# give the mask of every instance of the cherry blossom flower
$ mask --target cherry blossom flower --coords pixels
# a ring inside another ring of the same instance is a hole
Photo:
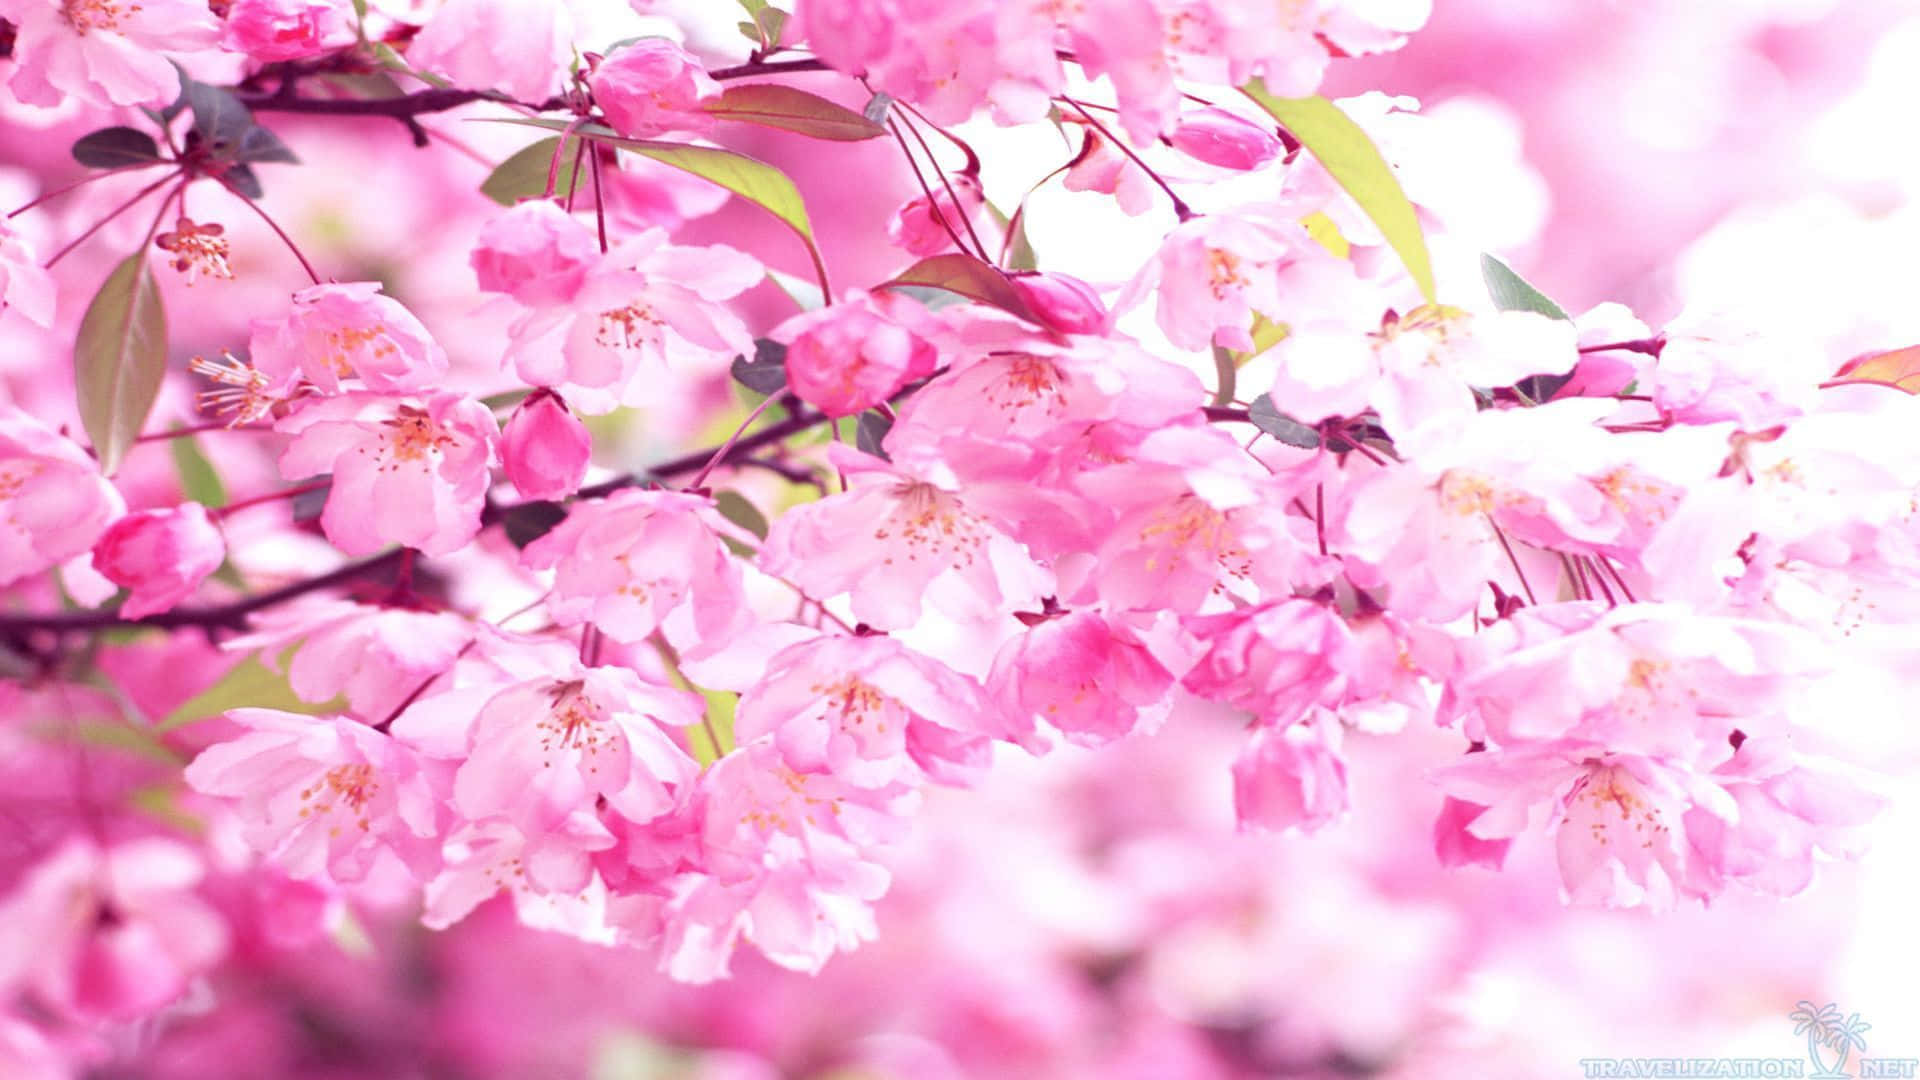
[[[13,406],[0,406],[0,584],[8,584],[90,550],[109,524],[123,513],[124,503],[118,492],[100,476],[97,466],[77,445],[47,428],[25,412]]]
[[[276,426],[294,437],[279,461],[283,476],[297,480],[330,471],[332,480],[320,521],[329,540],[349,555],[368,555],[386,544],[398,543],[431,554],[444,554],[465,545],[478,530],[498,427],[490,411],[474,400],[450,393],[413,399],[355,391],[304,405]]]
[[[108,580],[133,590],[120,609],[121,616],[133,619],[168,610],[187,597],[226,559],[225,541],[202,504],[190,502],[171,509],[140,511],[116,520],[93,546],[93,564]]]
[[[616,48],[594,68],[588,84],[609,125],[623,135],[649,139],[669,132],[705,133],[715,125],[715,118],[701,109],[702,102],[718,96],[721,88],[710,78],[698,61],[673,41],[659,37],[643,37]]]
[[[54,316],[57,292],[53,278],[41,266],[32,246],[4,221],[0,219],[0,314],[12,312],[41,327],[50,327]]]
[[[788,346],[785,362],[790,386],[796,395],[833,417],[852,415],[887,400],[909,381],[932,374],[940,359],[933,344],[923,337],[930,317],[917,301],[895,292],[874,294],[855,291],[845,295],[838,304],[799,314],[778,325],[769,336]]]
[[[448,364],[445,352],[412,314],[392,298],[380,295],[381,285],[375,281],[314,286],[294,293],[291,312],[284,319],[255,321],[249,347],[253,366],[268,377],[272,388],[283,391],[303,377],[328,393],[341,391],[343,379],[356,378],[364,388],[382,391],[405,391],[433,386],[445,375]]]
[[[507,477],[521,495],[529,499],[553,500],[567,497],[577,491],[585,475],[592,450],[591,435],[557,395],[536,390],[515,411],[502,432],[501,453]]]
[[[96,107],[141,105],[164,106],[179,96],[179,74],[170,56],[190,55],[215,45],[220,27],[205,4],[182,0],[0,0],[0,18],[15,26],[8,86],[17,99],[30,105],[53,106],[71,98]]]
[[[351,712],[373,723],[381,722],[429,680],[447,670],[475,636],[472,624],[455,613],[371,606],[350,601],[325,599],[257,612],[250,617],[251,632],[228,640],[224,647],[237,651],[259,650],[263,662],[274,668],[290,646],[299,645],[286,667],[288,683],[300,700],[322,705],[344,695]]]
[[[490,220],[482,229],[470,259],[482,290],[506,293],[522,304],[533,306],[569,303],[600,256],[593,233],[588,227],[548,199],[526,200]]]
[[[236,0],[226,11],[223,41],[227,47],[245,53],[254,60],[266,63],[305,58],[351,44],[355,40],[352,8],[327,0]]]
[[[268,709],[240,708],[226,715],[246,733],[203,750],[185,769],[185,780],[199,792],[228,801],[242,821],[247,842],[296,878],[352,883],[366,879],[379,861],[395,859],[419,879],[426,880],[438,869],[444,780],[430,775],[434,765],[386,734],[346,717],[310,717]]]
[[[1310,832],[1332,822],[1348,808],[1347,771],[1339,752],[1339,723],[1323,712],[1315,720],[1281,727],[1260,726],[1233,765],[1235,814],[1240,827],[1274,830],[1296,827]]]
[[[1098,746],[1136,731],[1153,731],[1167,717],[1176,678],[1127,624],[1093,611],[1079,611],[1040,621],[1001,648],[988,681],[1010,716],[1038,717],[1077,745]]]

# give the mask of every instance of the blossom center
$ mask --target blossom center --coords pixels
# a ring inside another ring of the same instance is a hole
[[[664,321],[648,307],[637,302],[622,307],[601,312],[596,340],[603,345],[616,348],[634,349],[658,341]]]
[[[429,454],[443,450],[454,442],[454,438],[438,425],[426,411],[410,406],[400,406],[395,417],[385,422],[389,430],[386,437],[388,451],[394,462],[418,462],[426,459]]]
[[[142,10],[139,4],[128,5],[109,0],[62,0],[61,13],[64,20],[79,34],[83,36],[94,30],[119,31],[125,17]]]

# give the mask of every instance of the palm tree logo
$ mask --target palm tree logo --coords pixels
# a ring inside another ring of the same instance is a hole
[[[1843,1070],[1850,1053],[1854,1049],[1865,1051],[1864,1033],[1872,1028],[1856,1012],[1843,1019],[1835,1005],[1830,1003],[1817,1009],[1810,1001],[1801,1000],[1789,1018],[1797,1023],[1793,1033],[1806,1035],[1808,1042],[1808,1056],[1817,1070],[1809,1076],[1818,1080],[1832,1080],[1851,1076]],[[1834,1054],[1832,1063],[1828,1064],[1824,1057],[1830,1052]]]

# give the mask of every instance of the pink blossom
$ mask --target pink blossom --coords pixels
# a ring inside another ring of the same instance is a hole
[[[169,54],[188,55],[215,45],[220,27],[205,4],[187,0],[0,0],[0,18],[15,26],[8,85],[16,99],[31,105],[53,106],[72,98],[96,107],[140,105],[163,107],[179,95],[179,76]]]
[[[1078,611],[1038,622],[1025,633],[1008,641],[997,655],[988,681],[1010,716],[1042,719],[1076,745],[1099,746],[1138,730],[1153,731],[1167,715],[1176,678],[1126,624],[1092,611]]]
[[[1240,829],[1274,829],[1297,828],[1311,832],[1333,821],[1348,808],[1346,766],[1338,751],[1338,722],[1323,712],[1316,720],[1281,727],[1259,726],[1232,768],[1235,810]]]
[[[183,994],[190,983],[210,970],[226,952],[228,935],[221,917],[194,893],[205,871],[199,852],[176,841],[154,837],[128,841],[104,851],[90,841],[74,837],[33,865],[8,897],[0,900],[0,993],[27,990],[44,1006],[83,1020],[131,1020],[148,1014]]]
[[[643,37],[617,48],[595,67],[587,85],[610,126],[625,136],[648,139],[670,132],[704,133],[714,127],[715,118],[701,109],[702,102],[718,96],[721,90],[695,58],[668,38]]]
[[[575,296],[600,254],[592,230],[548,199],[530,199],[491,219],[482,229],[470,259],[481,289],[508,294],[524,305],[533,306],[566,304]]]
[[[405,54],[410,65],[444,76],[461,87],[500,90],[519,100],[537,103],[561,89],[573,51],[574,19],[569,5],[537,0],[451,0],[438,8],[409,45]]]
[[[980,684],[885,636],[820,637],[791,646],[769,660],[765,677],[741,697],[735,717],[736,736],[744,741],[771,734],[785,764],[801,773],[826,772],[857,787],[876,788],[897,783],[915,783],[922,775],[944,783],[970,783],[985,766],[989,740],[1014,736],[1019,729],[983,692]]]
[[[1050,577],[1007,532],[999,515],[969,502],[966,492],[933,482],[930,473],[911,472],[840,445],[829,450],[836,466],[849,478],[850,490],[792,509],[775,521],[760,553],[760,565],[822,601],[850,592],[854,617],[886,630],[913,624],[928,603],[956,617],[993,617],[1013,606],[1032,609],[1049,590]]]
[[[922,334],[927,332],[930,316],[918,302],[897,292],[871,293],[850,290],[838,304],[802,313],[781,323],[769,336],[788,346],[785,363],[791,390],[802,399],[834,417],[851,415],[890,399],[906,383],[933,373],[940,359],[935,348]]]
[[[1286,727],[1303,718],[1314,705],[1337,705],[1346,688],[1346,671],[1356,663],[1351,633],[1339,615],[1324,605],[1301,599],[1289,599],[1221,614],[1194,616],[1183,620],[1184,628],[1204,642],[1205,653],[1181,681],[1190,691],[1210,699],[1223,701],[1257,715],[1273,727]]]
[[[1009,275],[1008,280],[1043,326],[1060,333],[1077,334],[1104,334],[1110,326],[1111,317],[1097,290],[1085,281],[1063,273],[1022,272]]]
[[[456,394],[436,394],[422,398],[405,398],[355,391],[305,405],[278,423],[277,429],[294,437],[278,462],[283,476],[296,480],[330,472],[333,477],[320,522],[329,540],[349,555],[366,555],[394,542],[431,554],[445,554],[465,545],[478,532],[497,427],[491,412],[478,402]]]
[[[1053,50],[1056,34],[1052,16],[1046,5],[993,3],[980,0],[809,0],[793,6],[796,23],[788,38],[802,37],[825,62],[841,71],[866,75],[876,88],[916,104],[936,123],[958,123],[985,104],[1006,121],[1035,121],[1045,115],[1049,97],[1064,88],[1063,72]]]
[[[224,43],[227,47],[244,53],[254,60],[266,63],[304,58],[352,44],[355,39],[352,9],[327,0],[235,0],[226,13]]]
[[[638,643],[662,627],[676,646],[698,655],[726,642],[748,617],[741,570],[720,539],[725,526],[709,499],[684,493],[626,489],[605,498],[581,501],[555,529],[527,546],[522,557],[531,569],[555,569],[554,588],[547,606],[560,625],[592,624],[617,641]]]
[[[119,612],[124,618],[138,618],[168,610],[190,595],[226,558],[225,540],[202,504],[192,501],[171,509],[139,511],[118,519],[106,531],[93,547],[93,566],[111,581],[132,590]]]
[[[1200,161],[1224,168],[1245,171],[1259,168],[1278,156],[1282,149],[1281,142],[1269,127],[1254,123],[1238,115],[1216,108],[1203,108],[1182,113],[1169,139],[1174,148]]]
[[[412,314],[394,299],[381,295],[379,282],[315,285],[294,294],[291,312],[283,319],[254,321],[249,349],[254,367],[269,377],[271,386],[284,391],[302,377],[329,393],[341,390],[343,379],[356,378],[369,390],[402,391],[434,386],[448,370],[446,353]]]
[[[1151,209],[1160,190],[1149,173],[1108,139],[1089,127],[1084,136],[1083,150],[1074,160],[1061,181],[1067,191],[1092,191],[1114,196],[1116,205],[1126,214],[1137,217]]]
[[[914,197],[894,211],[887,222],[887,235],[894,245],[916,256],[931,256],[955,247],[955,236],[967,238],[970,221],[977,230],[985,201],[977,180],[968,174],[957,174],[935,189],[931,198],[925,194]]]
[[[437,871],[442,814],[428,762],[389,735],[346,717],[310,717],[268,709],[243,708],[226,715],[246,733],[207,748],[185,768],[185,780],[199,792],[229,801],[242,823],[247,842],[294,877],[348,883],[362,881],[383,860],[396,859],[422,881]]]
[[[567,298],[542,294],[510,328],[509,359],[523,381],[563,391],[576,409],[601,414],[620,404],[647,404],[658,384],[639,375],[658,374],[663,365],[718,365],[752,351],[752,338],[740,318],[721,304],[765,278],[759,262],[726,246],[686,247],[667,244],[665,230],[651,229],[607,252],[586,274],[579,289]]]
[[[79,447],[16,407],[0,405],[0,584],[9,584],[89,550],[107,527],[125,508],[119,493],[100,476],[97,466]]]
[[[259,650],[263,662],[274,668],[290,646],[299,645],[286,669],[289,684],[300,700],[322,705],[344,694],[351,712],[372,723],[383,722],[427,681],[446,671],[475,636],[471,622],[453,613],[370,606],[343,600],[321,600],[263,610],[250,616],[251,632],[224,643],[229,650]]]
[[[55,311],[57,290],[52,276],[39,265],[39,260],[32,246],[4,221],[0,219],[0,313],[11,311],[44,328],[51,327]]]
[[[1854,857],[1864,852],[1863,826],[1873,820],[1888,803],[1835,772],[1810,767],[1785,739],[1775,738],[1741,738],[1733,756],[1714,770],[1714,778],[1726,789],[1738,810],[1732,817],[1694,809],[1684,819],[1690,841],[1701,854],[1710,874],[1773,894],[1790,897],[1811,885],[1818,853],[1834,857]]]
[[[1470,831],[1470,824],[1487,810],[1486,806],[1448,796],[1444,799],[1433,829],[1435,852],[1442,865],[1449,867],[1477,865],[1494,871],[1501,868],[1512,845],[1510,838],[1484,839]]]
[[[1351,264],[1332,255],[1297,224],[1264,213],[1244,212],[1232,215],[1211,215],[1188,221],[1169,233],[1159,252],[1128,291],[1137,294],[1148,282],[1158,282],[1156,322],[1175,345],[1192,350],[1217,345],[1247,353],[1255,350],[1251,329],[1254,312],[1288,325],[1328,320],[1330,311],[1343,312],[1365,303],[1366,294],[1356,284]]]
[[[576,492],[585,476],[592,450],[591,434],[557,395],[537,390],[517,408],[502,432],[501,454],[508,480],[521,495],[529,499],[562,499]]]

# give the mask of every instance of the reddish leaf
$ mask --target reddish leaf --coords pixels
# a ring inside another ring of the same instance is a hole
[[[1004,310],[1028,321],[1037,321],[1019,294],[1011,285],[1001,270],[972,256],[958,253],[949,253],[923,259],[880,287],[917,286],[943,289]]]
[[[1862,354],[1847,362],[1825,386],[1831,386],[1854,382],[1878,384],[1920,395],[1920,345],[1881,352]]]
[[[749,84],[729,87],[719,98],[704,105],[705,111],[724,119],[796,132],[816,138],[839,141],[860,141],[885,134],[885,129],[863,115],[812,93],[779,84]]]

